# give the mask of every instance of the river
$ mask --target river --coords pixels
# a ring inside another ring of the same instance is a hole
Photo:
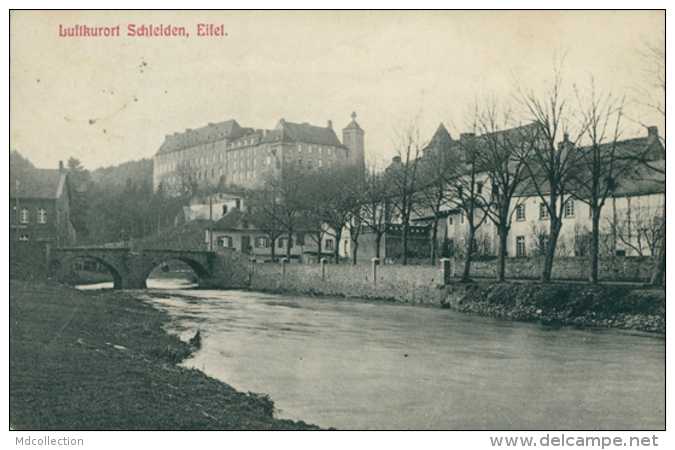
[[[552,329],[535,324],[513,322],[455,312],[450,310],[396,303],[296,296],[284,296],[242,291],[186,290],[179,281],[149,280],[149,286],[157,288],[144,298],[156,307],[168,311],[174,319],[173,329],[186,341],[200,328],[203,348],[183,364],[199,369],[241,391],[268,394],[275,403],[277,417],[344,429],[502,429],[665,429],[665,341],[662,336],[613,330]]]

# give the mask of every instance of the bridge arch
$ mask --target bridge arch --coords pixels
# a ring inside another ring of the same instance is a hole
[[[210,277],[211,273],[204,263],[201,262],[194,258],[187,256],[173,255],[158,256],[151,259],[146,266],[141,276],[143,279],[143,283],[145,283],[152,272],[158,267],[170,261],[175,260],[179,261],[187,265],[199,279],[205,279]]]
[[[65,276],[67,271],[71,270],[73,263],[79,260],[92,260],[102,265],[113,278],[113,289],[121,289],[123,285],[122,276],[117,268],[107,260],[90,254],[76,254],[70,256],[62,257],[52,262],[53,265],[56,264],[56,278]]]

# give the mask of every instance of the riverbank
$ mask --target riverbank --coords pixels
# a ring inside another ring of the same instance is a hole
[[[17,430],[307,430],[319,428],[305,423],[274,419],[274,403],[265,395],[239,393],[226,384],[207,376],[200,371],[176,365],[191,354],[193,348],[175,336],[167,334],[163,327],[170,320],[167,314],[150,307],[128,293],[111,291],[84,292],[45,281],[28,281],[12,279],[10,283],[10,425]]]
[[[401,302],[450,308],[458,311],[527,322],[538,322],[545,325],[612,328],[665,333],[665,290],[637,284],[603,284],[592,286],[586,283],[570,282],[554,282],[545,285],[535,281],[513,281],[498,283],[489,279],[463,284],[457,279],[447,285],[442,285],[442,274],[439,268],[409,266],[383,266],[378,268],[376,274],[362,266],[344,265],[340,266],[332,265],[326,267],[324,273],[319,265],[289,265],[284,272],[278,264],[260,264],[255,270],[251,283],[251,290],[281,294],[296,294],[331,297],[348,297]]]
[[[565,326],[569,325],[588,328],[613,328],[661,333],[665,333],[665,289],[643,289],[636,286],[618,285],[592,285],[578,283],[552,284],[526,283],[476,283],[465,285],[449,285],[443,288],[447,293],[441,306],[459,311],[526,322],[538,322],[544,325],[557,326]]]

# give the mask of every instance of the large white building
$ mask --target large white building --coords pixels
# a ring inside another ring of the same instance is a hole
[[[665,151],[660,141],[656,127],[649,127],[647,136],[618,142],[624,151],[648,156],[652,160],[649,164],[654,170],[636,163],[636,169],[617,180],[617,185],[601,211],[600,226],[600,255],[651,256],[658,250],[661,236],[661,222],[665,213]],[[510,206],[512,220],[507,242],[507,256],[512,257],[536,256],[542,250],[549,228],[548,210],[532,187],[513,198]],[[556,249],[559,256],[585,256],[589,251],[589,234],[592,229],[590,206],[583,201],[568,194],[563,210],[562,227]],[[463,212],[457,209],[449,209],[444,212],[439,240],[454,243],[461,249],[465,248],[468,225]],[[498,237],[496,227],[488,218],[475,234],[476,245],[481,252],[495,254],[498,247]],[[489,182],[485,181],[485,189],[489,189]]]
[[[355,120],[356,114],[352,112],[352,120],[342,131],[342,143],[337,136],[329,119],[326,127],[287,122],[283,119],[279,120],[275,128],[270,130],[241,127],[234,119],[193,130],[168,135],[153,159],[153,185],[156,191],[161,185],[168,191],[174,193],[186,192],[195,185],[201,186],[234,185],[251,189],[262,184],[267,176],[281,170],[284,165],[295,164],[307,169],[348,164],[363,167],[365,163],[364,148],[364,132]]]

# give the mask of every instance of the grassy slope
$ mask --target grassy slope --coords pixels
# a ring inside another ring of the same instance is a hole
[[[51,283],[10,280],[10,425],[16,429],[51,430],[127,430],[288,429],[317,429],[304,423],[273,419],[273,403],[265,396],[239,393],[227,385],[196,370],[179,367],[176,363],[191,353],[188,345],[162,330],[167,316],[124,293],[114,292],[85,293]]]

